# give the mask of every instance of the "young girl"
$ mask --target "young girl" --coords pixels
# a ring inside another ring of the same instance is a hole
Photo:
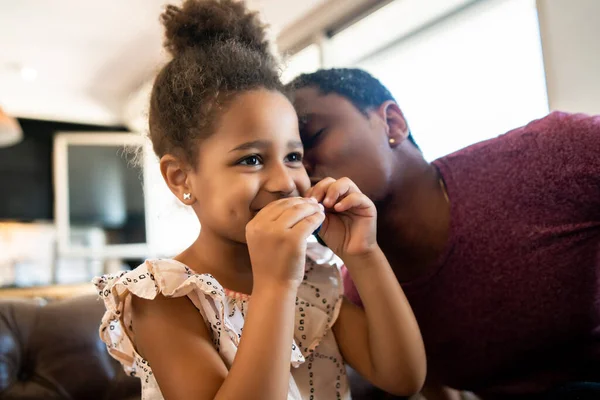
[[[350,399],[345,362],[378,387],[398,395],[409,395],[420,390],[425,374],[424,348],[414,316],[376,240],[376,212],[373,203],[348,179],[326,179],[311,187],[302,162],[303,150],[294,109],[282,92],[277,63],[269,51],[263,26],[241,3],[230,0],[186,0],[181,8],[169,6],[161,18],[166,28],[166,47],[174,57],[156,77],[150,106],[150,135],[166,184],[183,203],[192,207],[201,223],[201,233],[192,246],[173,259],[149,260],[134,270],[94,280],[107,309],[99,332],[109,351],[132,374],[142,379],[142,399]],[[307,238],[322,225],[319,236],[344,260],[364,303],[364,311],[343,299],[341,279],[330,250],[315,244],[307,245]]]

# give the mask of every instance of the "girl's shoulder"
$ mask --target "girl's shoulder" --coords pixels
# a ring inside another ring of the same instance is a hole
[[[178,297],[185,296],[191,290],[200,290],[209,296],[223,301],[226,296],[226,291],[213,275],[207,274],[199,274],[183,263],[173,259],[149,259],[133,270],[104,275],[94,278],[92,282],[96,287],[100,297],[106,300],[112,297],[111,293],[118,296],[126,291],[145,299],[152,299],[161,294],[166,297]],[[342,262],[331,250],[315,242],[309,242],[307,248],[306,274],[302,285],[315,286],[331,286],[332,291],[337,292],[342,280],[340,269]]]
[[[153,299],[159,294],[168,297],[188,297],[199,311],[216,340],[214,346],[228,364],[232,363],[242,332],[249,299],[235,299],[212,275],[196,273],[183,263],[170,259],[148,260],[133,270],[97,277],[93,281],[106,308],[100,329],[100,336],[107,346],[110,354],[121,362],[129,373],[141,373],[145,375],[150,373],[145,362],[135,351],[135,347],[126,332],[131,320],[131,312],[128,304],[131,300],[131,294],[146,299]],[[298,289],[296,303],[294,342],[292,346],[291,364],[297,366],[303,363],[315,350],[337,319],[340,310],[343,293],[343,285],[339,267],[340,261],[330,250],[316,243],[309,243],[307,251],[307,259],[304,279]]]
[[[149,259],[135,269],[114,274],[107,274],[94,278],[92,282],[96,287],[101,298],[106,299],[111,297],[111,293],[118,295],[126,291],[145,299],[152,299],[161,294],[166,297],[178,297],[185,296],[190,290],[200,290],[210,296],[224,297],[224,290],[217,280],[211,274],[198,274],[181,262],[171,259]]]
[[[132,295],[149,300],[156,298],[159,294],[168,298],[188,297],[197,309],[215,337],[221,334],[221,327],[227,323],[228,328],[226,333],[230,342],[239,338],[238,325],[242,326],[242,319],[230,314],[230,303],[227,299],[224,289],[214,277],[208,274],[197,274],[183,263],[170,259],[148,260],[133,270],[97,277],[93,281],[106,308],[99,330],[100,337],[107,347],[110,354],[121,363],[127,373],[139,376],[147,384],[152,381],[152,373],[147,362],[135,350],[132,319],[131,302]],[[215,348],[221,353],[219,343],[215,341]]]
[[[179,297],[187,295],[191,290],[200,291],[217,300],[225,300],[227,292],[212,274],[199,274],[183,263],[173,259],[149,259],[134,269],[111,274],[107,274],[94,278],[92,282],[96,286],[99,296],[107,302],[107,307],[110,308],[111,298],[120,297],[125,291],[145,299],[152,299],[161,294],[166,297]],[[309,242],[307,248],[306,274],[303,282],[304,286],[319,286],[323,289],[329,285],[335,293],[341,284],[341,276],[340,272],[341,260],[329,249],[315,242]]]

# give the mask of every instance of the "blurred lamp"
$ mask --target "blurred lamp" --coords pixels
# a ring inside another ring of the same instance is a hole
[[[19,124],[16,119],[9,117],[0,107],[0,147],[8,147],[16,144],[20,142],[23,138],[23,133],[21,128]]]

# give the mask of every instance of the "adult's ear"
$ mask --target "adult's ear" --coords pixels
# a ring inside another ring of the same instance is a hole
[[[383,103],[379,108],[379,112],[384,118],[386,125],[386,133],[388,137],[388,142],[392,148],[396,147],[407,139],[409,135],[408,125],[401,110],[395,101],[389,100]]]

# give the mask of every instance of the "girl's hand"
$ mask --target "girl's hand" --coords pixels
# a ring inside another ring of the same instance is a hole
[[[324,219],[323,207],[316,200],[297,197],[295,198],[287,198],[272,202],[263,208],[246,226],[246,239],[250,256],[255,288],[264,283],[296,288],[302,281],[304,274],[306,251],[306,240],[321,224]]]
[[[326,242],[328,247],[341,258],[366,255],[377,248],[376,233],[376,221],[377,213],[373,202],[359,190],[357,186],[348,178],[342,178],[338,180],[327,178],[319,182],[306,193],[306,197],[313,198],[324,206],[326,213],[324,222],[318,235]]]

